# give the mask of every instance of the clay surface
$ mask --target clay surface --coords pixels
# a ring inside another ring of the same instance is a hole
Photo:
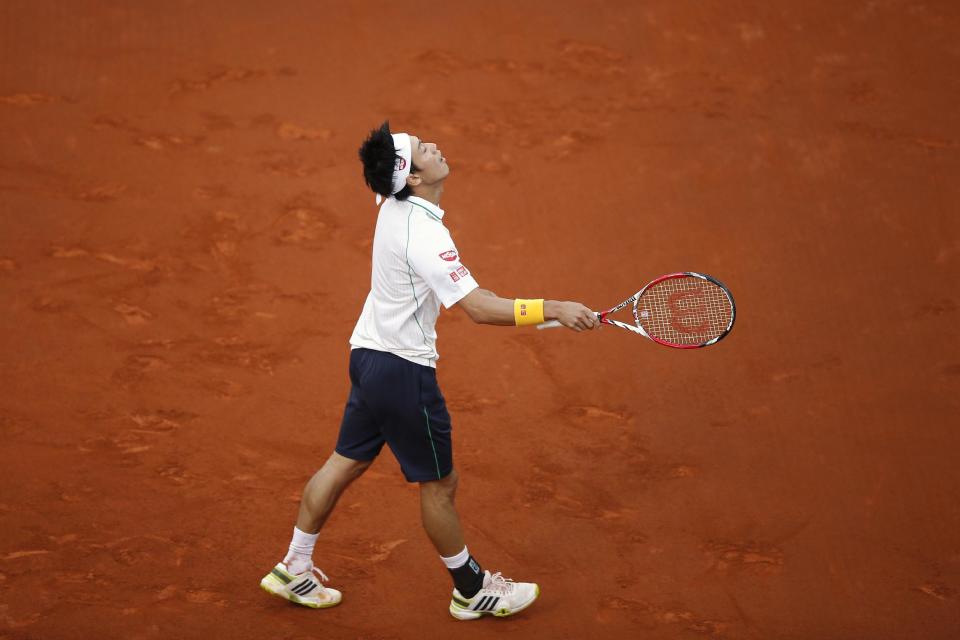
[[[947,639],[960,637],[960,467],[958,463],[960,203],[960,9],[951,2],[712,1],[178,2],[4,2],[0,16],[0,380],[0,639],[539,638]],[[729,339],[707,350],[669,350],[615,328],[589,333],[476,326],[457,308],[441,314],[439,377],[454,420],[459,499],[470,550],[488,568],[542,585],[541,600],[517,618],[460,623],[448,617],[449,577],[420,528],[416,487],[407,485],[388,451],[345,495],[319,541],[315,559],[345,596],[341,607],[314,612],[264,595],[257,582],[287,550],[301,488],[332,449],[348,389],[348,339],[368,289],[375,206],[355,153],[366,132],[384,119],[441,147],[453,171],[441,204],[461,255],[482,286],[505,296],[571,299],[605,309],[661,273],[695,269],[723,279],[738,298],[738,323]]]

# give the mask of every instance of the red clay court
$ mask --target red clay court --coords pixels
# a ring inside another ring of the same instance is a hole
[[[957,338],[960,262],[960,6],[946,1],[466,2],[17,2],[0,6],[0,464],[0,639],[242,639],[643,638],[947,640],[960,637],[960,342]],[[458,309],[441,313],[438,372],[453,418],[460,507],[471,551],[489,567],[542,587],[541,600],[515,618],[459,623],[448,616],[449,578],[419,525],[417,496],[387,452],[345,496],[321,536],[314,559],[345,595],[340,607],[314,612],[263,595],[257,581],[285,552],[303,483],[331,452],[347,392],[348,339],[367,292],[375,207],[355,153],[365,134],[382,119],[441,145],[452,169],[442,206],[461,255],[481,285],[504,296],[573,299],[604,309],[662,272],[693,270],[718,276],[738,298],[738,326],[716,347],[688,352],[666,349],[611,327],[590,334],[476,326]]]

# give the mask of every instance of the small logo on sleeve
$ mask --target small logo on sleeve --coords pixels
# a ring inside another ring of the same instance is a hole
[[[439,254],[440,258],[446,261],[455,261],[458,257],[457,252],[453,250],[449,250]]]
[[[454,282],[458,282],[462,278],[464,278],[470,274],[466,267],[460,266],[454,271],[450,271],[449,275]]]

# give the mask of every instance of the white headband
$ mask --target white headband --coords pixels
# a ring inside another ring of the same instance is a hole
[[[392,134],[395,153],[400,157],[396,157],[394,169],[392,176],[391,195],[395,194],[402,190],[406,184],[406,179],[410,174],[412,163],[412,147],[409,134],[404,133]],[[382,200],[382,196],[377,193],[376,202],[379,206]]]

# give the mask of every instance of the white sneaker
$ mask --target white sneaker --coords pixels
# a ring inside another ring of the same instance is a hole
[[[261,580],[260,587],[271,594],[301,605],[313,608],[325,608],[334,606],[340,603],[342,596],[341,591],[328,587],[324,587],[321,583],[330,579],[319,569],[314,567],[296,575],[289,573],[285,564],[280,562]]]
[[[484,571],[483,586],[479,592],[469,599],[462,596],[458,590],[454,588],[449,608],[451,615],[458,620],[475,620],[486,614],[501,617],[510,616],[523,610],[532,604],[539,595],[539,586],[534,583],[519,583],[503,577],[500,572],[492,574],[488,571]]]

